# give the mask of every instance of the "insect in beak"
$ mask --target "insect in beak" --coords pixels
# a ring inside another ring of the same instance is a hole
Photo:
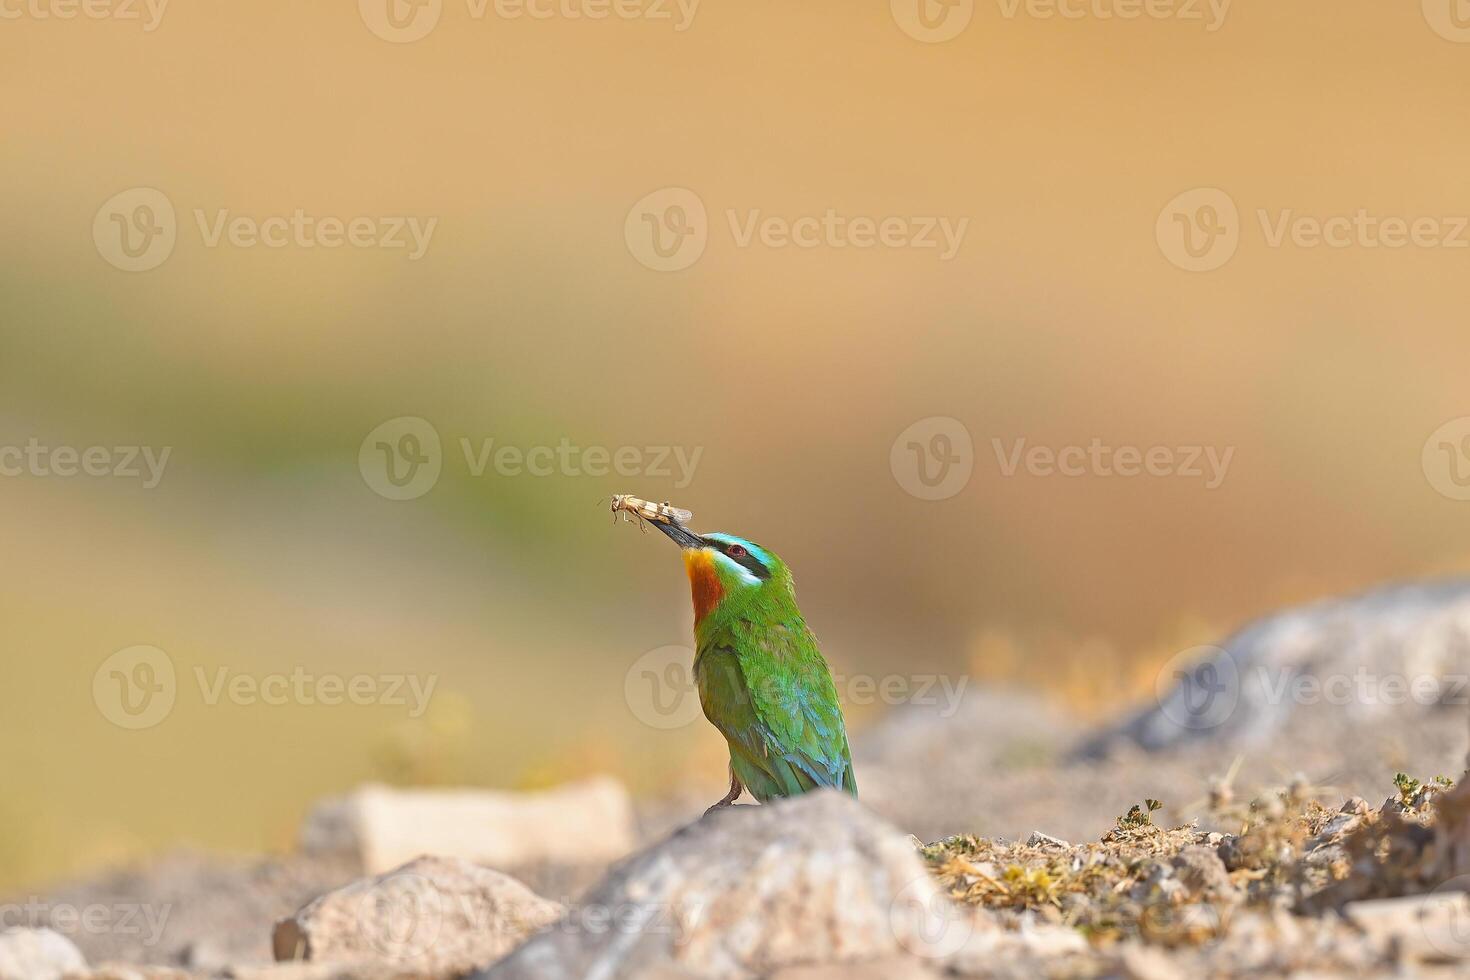
[[[693,516],[691,511],[674,507],[667,502],[658,504],[627,494],[613,495],[611,507],[616,519],[616,514],[632,515],[627,519],[637,519],[640,524],[651,523],[682,548],[697,548],[703,546],[704,540],[684,526]]]

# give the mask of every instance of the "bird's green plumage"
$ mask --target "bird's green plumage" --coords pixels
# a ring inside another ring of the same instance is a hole
[[[826,663],[797,606],[791,574],[781,559],[749,542],[727,535],[705,535],[709,553],[689,555],[691,577],[714,575],[720,598],[697,619],[694,671],[705,715],[729,741],[732,772],[759,801],[791,796],[824,786],[858,794],[837,690]],[[750,551],[748,565],[764,573],[764,577],[749,573],[721,552],[734,543]]]

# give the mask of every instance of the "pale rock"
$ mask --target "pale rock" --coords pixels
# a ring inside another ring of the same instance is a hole
[[[1430,961],[1454,961],[1470,958],[1470,940],[1463,925],[1470,920],[1470,897],[1460,891],[1441,891],[1433,893],[1396,898],[1349,902],[1342,911],[1347,920],[1376,942],[1395,944],[1402,955],[1415,959]]]
[[[1179,973],[1178,967],[1165,952],[1155,947],[1147,946],[1137,942],[1127,942],[1120,947],[1120,958],[1123,976],[1129,980],[1177,980]]]
[[[85,971],[87,967],[86,960],[74,944],[64,936],[50,929],[18,927],[0,932],[0,980],[58,980],[67,974]]]
[[[301,831],[301,847],[306,854],[350,858],[367,874],[378,874],[427,853],[507,868],[541,863],[574,864],[605,863],[629,854],[636,840],[632,802],[623,786],[612,778],[601,777],[537,792],[508,792],[472,789],[397,789],[375,785],[363,786],[347,796],[323,802],[310,812]]]
[[[528,935],[556,920],[564,911],[560,904],[541,898],[512,877],[458,858],[422,858],[386,874],[361,880],[322,895],[276,925],[272,940],[276,960],[303,960],[315,963],[355,963],[406,966],[433,976],[451,976],[489,965],[510,951]],[[304,970],[303,977],[316,975]]]
[[[949,903],[904,834],[877,818],[851,797],[828,789],[771,804],[722,808],[618,866],[560,922],[536,936],[484,974],[480,980],[610,980],[623,977],[676,976],[711,980],[772,974],[782,970],[835,965],[857,969],[864,963],[910,957],[937,964],[966,940],[979,916]]]

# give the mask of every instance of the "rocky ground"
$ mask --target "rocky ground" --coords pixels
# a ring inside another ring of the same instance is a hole
[[[0,933],[0,977],[228,977],[279,980],[338,977],[782,977],[1391,975],[1457,973],[1470,961],[1470,786],[1455,788],[1465,768],[1470,707],[1446,685],[1432,698],[1382,697],[1383,679],[1470,676],[1470,588],[1440,586],[1294,611],[1249,627],[1176,673],[1157,701],[1106,726],[1078,726],[1039,700],[1010,691],[971,691],[953,714],[912,705],[869,729],[854,744],[863,805],[833,794],[700,816],[709,799],[693,796],[635,803],[605,779],[541,794],[366,790],[324,804],[306,821],[299,853],[252,862],[185,854],[11,900],[27,927]],[[1281,679],[1356,677],[1349,700],[1282,694]],[[1178,687],[1215,685],[1216,699],[1180,699]]]

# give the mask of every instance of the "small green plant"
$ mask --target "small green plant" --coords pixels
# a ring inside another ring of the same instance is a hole
[[[1424,805],[1432,794],[1446,791],[1454,787],[1454,781],[1448,777],[1441,775],[1433,777],[1426,783],[1403,772],[1397,772],[1394,777],[1394,783],[1399,795],[1398,803],[1405,809],[1413,809]]]
[[[1135,803],[1125,815],[1117,819],[1117,827],[1124,830],[1138,828],[1152,825],[1152,813],[1162,808],[1163,804],[1159,801],[1154,799],[1145,799],[1142,806]]]

